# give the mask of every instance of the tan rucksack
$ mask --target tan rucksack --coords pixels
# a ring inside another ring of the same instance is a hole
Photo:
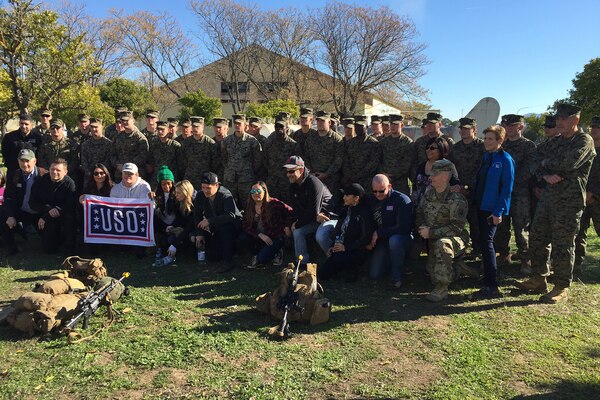
[[[107,276],[107,272],[106,267],[102,259],[99,258],[89,259],[82,258],[78,256],[70,256],[63,261],[62,266],[68,273],[70,278],[74,278],[80,280],[87,286],[92,286],[99,280]]]

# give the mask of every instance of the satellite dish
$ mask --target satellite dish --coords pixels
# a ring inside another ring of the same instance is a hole
[[[466,116],[466,117],[475,119],[479,128],[480,133],[484,129],[491,125],[496,124],[500,115],[500,106],[497,100],[491,97],[485,97],[480,100]]]

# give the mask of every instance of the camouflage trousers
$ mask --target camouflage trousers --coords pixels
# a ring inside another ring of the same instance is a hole
[[[428,241],[428,257],[426,267],[433,284],[450,284],[454,278],[453,259],[464,251],[465,247],[465,243],[461,237],[448,237]]]
[[[501,254],[506,254],[510,253],[509,243],[511,234],[510,229],[512,221],[513,232],[517,248],[517,254],[518,258],[525,261],[530,259],[529,252],[529,234],[528,232],[531,221],[531,201],[529,196],[516,196],[511,199],[510,216],[503,216],[503,220],[498,226],[494,241],[494,245],[497,252]]]
[[[535,274],[546,276],[550,275],[549,260],[551,255],[552,268],[554,272],[555,284],[561,287],[569,287],[572,280],[572,274],[575,255],[574,250],[574,240],[579,230],[580,220],[583,212],[581,208],[570,205],[566,202],[558,204],[555,199],[542,198],[539,203],[530,230],[530,253],[532,268]]]
[[[249,192],[254,181],[243,182],[237,181],[225,181],[223,183],[224,187],[230,190],[238,208],[238,209],[243,210],[245,209],[248,201],[249,196]]]
[[[469,226],[470,244],[472,251],[476,254],[481,253],[479,234],[479,230],[478,211],[477,206],[473,205],[470,205],[468,210],[467,219]]]
[[[283,178],[276,176],[269,175],[267,179],[267,186],[269,191],[269,195],[283,201],[288,204],[290,200],[289,191],[290,183],[287,178]]]
[[[581,265],[586,255],[587,237],[587,231],[593,221],[595,230],[598,236],[600,236],[600,205],[597,201],[596,203],[586,206],[581,217],[580,228],[575,240],[575,261],[574,263],[576,266]]]

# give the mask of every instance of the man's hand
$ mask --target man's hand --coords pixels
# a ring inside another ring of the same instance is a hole
[[[198,228],[206,230],[208,230],[208,229],[210,225],[209,221],[205,218],[198,223]]]
[[[554,174],[555,175],[544,175],[543,177],[545,181],[549,184],[553,185],[558,183],[562,181],[564,179],[558,175]]]
[[[375,247],[378,237],[377,231],[374,231],[372,235],[371,242],[366,246],[367,250],[371,250]]]
[[[9,229],[14,229],[17,223],[16,219],[13,217],[9,217],[8,219],[7,217],[6,223]]]
[[[38,227],[41,231],[42,230],[45,228],[45,220],[41,218],[38,221]]]
[[[38,171],[40,175],[45,175],[48,171],[47,169],[43,168],[38,166]]]
[[[293,222],[291,226],[291,232],[293,232],[296,228],[296,222]]]
[[[330,220],[330,218],[326,215],[322,213],[319,213],[316,218],[317,222],[320,223],[326,222]]]
[[[258,236],[263,242],[269,246],[272,246],[273,244],[273,242],[271,238],[267,235],[263,233],[259,233]]]
[[[60,211],[56,208],[51,208],[53,209],[49,210],[49,214],[52,218],[56,218],[60,216]]]
[[[418,229],[418,231],[420,235],[423,239],[429,239],[430,235],[430,227],[426,226],[420,226]]]
[[[333,247],[333,252],[344,252],[345,250],[345,245],[344,247],[343,243],[336,242]]]
[[[502,216],[499,216],[491,215],[493,224],[497,226],[498,225],[502,222]]]

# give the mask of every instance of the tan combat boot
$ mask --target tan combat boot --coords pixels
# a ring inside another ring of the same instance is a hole
[[[529,278],[523,281],[516,282],[516,286],[523,290],[538,293],[545,293],[548,291],[546,277],[540,275],[534,274]]]
[[[539,300],[541,302],[549,304],[554,304],[568,300],[568,293],[569,289],[561,286],[555,285],[553,289],[549,292],[541,296]]]
[[[440,302],[444,300],[448,297],[448,284],[446,284],[438,283],[434,288],[425,298],[427,300],[431,302]]]
[[[477,279],[480,277],[480,273],[478,269],[467,265],[463,259],[455,260],[454,268],[455,266],[455,270],[456,280],[462,276],[466,276]]]
[[[496,260],[498,266],[506,266],[510,265],[512,261],[512,257],[510,253],[506,254],[499,254]]]

